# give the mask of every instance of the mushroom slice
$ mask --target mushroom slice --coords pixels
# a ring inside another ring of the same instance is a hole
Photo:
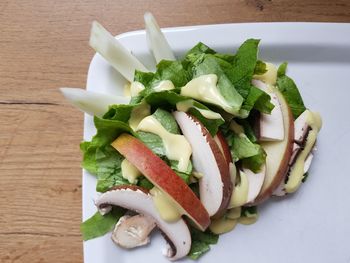
[[[274,108],[270,114],[261,113],[259,120],[257,124],[258,125],[257,129],[259,132],[258,136],[260,141],[282,141],[285,135],[284,122],[283,115],[280,102],[275,92],[274,92],[264,83],[258,80],[253,80],[253,84],[260,89],[268,94],[271,98],[271,102],[274,106]]]
[[[307,122],[308,112],[309,111],[304,111],[294,122],[294,141],[299,145],[304,145],[308,134],[311,128]]]
[[[285,186],[285,182],[288,181],[289,176],[290,172],[293,168],[301,153],[304,152],[304,149],[308,140],[308,137],[312,129],[307,120],[310,119],[310,114],[312,117],[314,113],[312,113],[308,110],[305,110],[294,122],[294,137],[293,152],[290,158],[289,163],[289,167],[287,172],[285,178],[274,192],[273,195],[278,196],[282,196],[286,195]],[[313,157],[313,153],[311,153],[315,151],[315,146],[313,146],[310,151],[307,155],[304,164],[304,174],[308,171],[312,161]]]
[[[228,145],[226,140],[221,131],[217,131],[219,132],[214,136],[214,139],[223,155],[228,164],[232,163],[232,156]]]
[[[232,184],[228,164],[218,145],[205,127],[194,117],[184,112],[176,111],[173,114],[184,135],[191,145],[193,153],[192,156],[193,165],[196,171],[204,175],[199,180],[199,185],[200,199],[210,216],[217,218],[224,214],[229,204],[232,192]]]
[[[153,202],[152,196],[145,190],[136,186],[123,186],[114,188],[98,197],[95,203],[100,212],[103,214],[111,210],[112,205],[123,207],[152,218],[157,226],[166,237],[166,239],[170,244],[166,246],[165,252],[164,254],[172,260],[176,260],[184,257],[189,253],[191,245],[191,236],[187,225],[183,219],[170,223],[163,220],[160,216]]]
[[[126,215],[120,218],[116,225],[111,237],[114,242],[121,247],[128,249],[148,244],[150,241],[149,235],[156,225],[155,221],[152,217],[144,215],[139,214],[132,216]]]
[[[255,173],[249,169],[245,168],[243,168],[243,171],[246,175],[248,179],[249,184],[248,189],[248,194],[247,198],[246,203],[247,204],[253,203],[255,199],[258,195],[259,194],[263,184],[265,176],[266,170],[266,165],[264,164],[261,168],[259,172]]]
[[[283,118],[284,139],[282,141],[266,142],[262,142],[261,145],[265,151],[267,155],[266,160],[266,171],[263,185],[259,194],[255,199],[254,203],[255,205],[264,201],[269,198],[278,187],[284,180],[289,167],[289,161],[292,154],[293,149],[294,135],[294,119],[290,109],[284,97],[277,88],[273,88],[273,91],[277,97],[281,107]]]

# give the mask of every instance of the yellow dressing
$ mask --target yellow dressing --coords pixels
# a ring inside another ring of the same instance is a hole
[[[131,83],[130,88],[130,95],[133,97],[139,95],[140,92],[145,89],[144,85],[142,83],[135,81]]]
[[[250,225],[255,223],[258,219],[258,215],[257,214],[253,214],[253,215],[246,217],[241,217],[238,219],[238,223],[246,225]]]
[[[217,83],[218,79],[217,75],[213,74],[209,74],[207,75],[203,75],[193,79],[189,82],[183,87],[181,89],[181,95],[191,97],[198,100],[216,105],[220,107],[229,113],[234,114],[236,113],[224,98],[219,91],[217,87]]]
[[[230,203],[228,207],[231,208],[233,208],[241,206],[245,204],[247,200],[248,196],[249,183],[246,175],[244,172],[240,171],[239,173],[240,177],[240,183],[235,186],[232,194],[231,197]]]
[[[160,215],[162,219],[168,222],[174,222],[179,220],[181,216],[181,214],[172,200],[167,197],[159,188],[155,187],[154,187],[149,191],[152,196],[154,204]]]
[[[214,234],[221,234],[226,233],[232,231],[235,227],[237,225],[238,221],[234,219],[230,219],[223,216],[223,217],[213,220],[210,225],[209,228]]]
[[[164,81],[160,81],[155,87],[154,85],[153,89],[156,93],[157,92],[169,90],[171,90],[175,89],[175,87],[173,83],[169,80],[162,80]]]
[[[230,219],[236,219],[240,218],[241,214],[241,207],[237,207],[235,208],[229,209],[227,212],[226,217]]]
[[[199,172],[193,171],[192,174],[195,178],[199,179],[203,177],[203,174]]]
[[[190,157],[192,153],[192,149],[186,138],[183,135],[173,134],[169,132],[163,127],[159,121],[152,116],[148,116],[142,120],[139,124],[136,129],[137,130],[153,133],[161,137],[166,152],[166,156],[167,156],[169,160],[178,160],[178,170],[181,172],[185,172],[188,168]]]
[[[200,112],[205,118],[210,119],[221,119],[223,120],[222,116],[220,114],[210,110],[202,109],[199,108],[194,106],[193,103],[195,101],[191,100],[187,100],[179,102],[176,105],[177,110],[184,112],[187,112],[190,108],[194,108]]]
[[[275,65],[271,63],[265,63],[266,65],[266,70],[267,70],[264,74],[260,75],[254,75],[253,78],[259,80],[260,80],[267,84],[274,85],[276,84],[277,76],[277,69]]]
[[[258,213],[250,213],[249,210],[246,210],[244,214],[244,216],[241,216],[238,221],[240,224],[249,225],[255,223],[258,219]]]
[[[124,159],[121,164],[122,176],[122,177],[126,179],[132,184],[133,184],[137,183],[137,179],[141,174],[141,172],[133,165],[126,159]]]
[[[133,130],[136,130],[137,127],[142,120],[143,119],[151,114],[150,111],[151,110],[150,105],[149,105],[146,103],[142,103],[142,104],[134,108],[132,111],[128,122],[130,126]]]
[[[287,193],[292,193],[296,191],[299,187],[302,181],[304,173],[304,169],[305,161],[307,157],[311,151],[316,141],[318,133],[322,126],[322,121],[320,116],[318,113],[307,110],[307,115],[306,122],[311,128],[307,137],[306,143],[304,148],[299,154],[294,164],[291,168],[290,174],[287,182],[285,185],[285,189]]]

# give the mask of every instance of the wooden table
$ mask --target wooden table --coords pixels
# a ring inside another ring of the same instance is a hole
[[[0,214],[0,262],[82,262],[82,240],[79,227],[81,220],[81,176],[79,143],[82,139],[83,125],[83,114],[67,104],[58,91],[58,87],[66,86],[77,87],[85,87],[87,69],[94,52],[88,45],[89,30],[92,20],[98,20],[115,34],[143,28],[143,13],[148,10],[154,13],[162,27],[185,25],[237,22],[268,21],[305,21],[350,22],[350,2],[346,0],[341,1],[269,0],[234,0],[148,1],[120,1],[64,0],[59,1],[47,0],[1,0],[0,5]]]

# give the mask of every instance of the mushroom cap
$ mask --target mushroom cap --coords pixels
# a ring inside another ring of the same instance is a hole
[[[168,223],[161,218],[153,202],[152,196],[146,190],[136,186],[123,186],[119,187],[116,187],[109,191],[104,193],[96,199],[95,204],[102,214],[110,210],[112,205],[123,207],[153,218],[158,227],[167,238],[166,239],[171,243],[166,249],[166,256],[172,260],[176,260],[186,256],[189,252],[191,247],[191,235],[188,226],[182,218],[175,222]]]

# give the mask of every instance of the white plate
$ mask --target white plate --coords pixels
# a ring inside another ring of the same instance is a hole
[[[211,251],[201,258],[199,262],[258,262],[262,263],[287,262],[350,262],[350,156],[350,89],[349,85],[350,67],[350,24],[306,23],[254,23],[250,24],[230,24],[174,28],[164,29],[165,34],[177,56],[181,56],[187,50],[200,41],[219,51],[232,52],[247,38],[261,38],[260,53],[261,59],[279,64],[284,61],[289,61],[288,73],[296,82],[308,108],[321,112],[324,124],[318,140],[318,151],[310,171],[310,177],[298,192],[282,200],[272,200],[259,207],[260,218],[256,224],[249,226],[238,225],[234,231],[221,236],[217,245],[212,246]],[[159,234],[154,235],[150,246],[128,251],[116,247],[108,235],[84,243],[84,263],[106,263],[169,262],[161,253],[161,250],[165,243]],[[121,94],[125,81],[100,55],[95,55],[90,66],[86,89],[111,94]],[[118,39],[149,67],[154,68],[154,60],[148,51],[144,31],[136,31],[117,36]],[[84,171],[83,180],[83,219],[90,217],[96,210],[92,199],[96,196],[95,187],[95,178]],[[89,140],[95,132],[91,117],[85,116],[84,140]]]

